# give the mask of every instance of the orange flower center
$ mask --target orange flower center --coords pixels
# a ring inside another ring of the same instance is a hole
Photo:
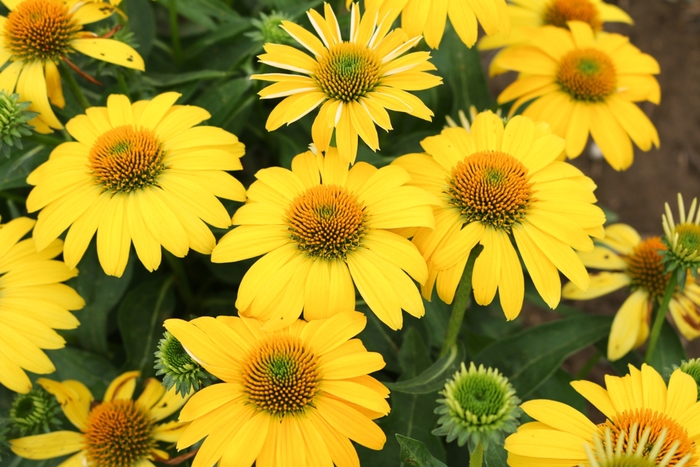
[[[594,31],[600,31],[602,28],[602,21],[597,7],[589,0],[552,0],[544,10],[542,19],[543,25],[551,25],[563,28],[567,28],[567,22],[574,20],[588,23]]]
[[[519,161],[506,153],[488,150],[476,153],[464,159],[453,168],[447,191],[449,202],[460,210],[465,223],[478,222],[509,231],[513,224],[524,218],[529,204],[532,199],[527,168]]]
[[[664,275],[664,268],[660,251],[667,249],[659,237],[652,237],[643,241],[635,247],[632,253],[625,258],[628,266],[627,272],[631,279],[631,284],[632,288],[640,288],[648,292],[654,297],[658,298],[662,297],[670,279],[670,273]]]
[[[287,212],[287,223],[290,233],[291,239],[297,243],[298,248],[310,256],[328,259],[346,259],[348,253],[357,249],[360,245],[366,231],[364,207],[360,205],[355,197],[340,186],[328,185],[320,185],[309,189],[294,200]]]
[[[331,98],[346,102],[356,101],[376,86],[379,80],[380,61],[374,52],[367,47],[348,42],[344,42],[332,46],[319,60],[314,76],[322,90]]]
[[[4,36],[5,44],[16,60],[28,62],[50,60],[57,61],[64,55],[71,51],[70,42],[81,28],[69,12],[68,7],[62,0],[24,0],[8,15],[4,28]]]
[[[616,73],[614,65],[608,55],[599,50],[592,48],[574,50],[568,53],[561,59],[557,73],[557,81],[564,91],[573,98],[580,101],[595,102],[603,101],[616,90]]]
[[[688,436],[687,429],[680,425],[675,421],[664,414],[648,409],[639,409],[632,411],[626,411],[616,415],[613,419],[599,426],[601,430],[600,436],[602,437],[605,429],[609,427],[611,434],[611,442],[613,446],[617,445],[620,438],[623,438],[622,445],[625,451],[632,445],[632,450],[636,451],[640,446],[642,450],[639,455],[645,457],[653,457],[656,465],[663,465],[669,467],[674,467],[684,459],[683,465],[696,465],[698,459],[695,455],[695,444]],[[653,453],[655,456],[648,456]]]
[[[97,467],[132,467],[140,460],[148,457],[155,446],[155,441],[152,436],[154,423],[146,412],[132,400],[115,400],[99,404],[89,414],[84,438],[86,445],[85,450],[89,466]]]
[[[107,190],[118,192],[128,192],[149,185],[155,185],[157,177],[165,168],[163,161],[164,156],[162,145],[152,131],[144,129],[136,129],[128,124],[110,130],[101,135],[95,142],[90,150],[89,157],[89,162],[91,173],[96,183],[103,186]]]
[[[254,351],[250,354],[243,367],[243,384],[249,401],[259,409],[264,410],[274,415],[282,416],[300,412],[310,405],[318,390],[318,384],[319,377],[317,369],[318,365],[317,357],[305,348],[300,338],[286,335],[273,337],[264,342]]]

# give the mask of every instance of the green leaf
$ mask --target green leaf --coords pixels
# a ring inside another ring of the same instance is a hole
[[[182,73],[148,73],[142,77],[143,81],[155,87],[170,87],[196,81],[211,79],[218,79],[228,77],[232,72],[213,70],[199,70],[195,71]]]
[[[88,387],[96,399],[101,399],[106,389],[111,382],[119,373],[117,369],[105,358],[95,353],[73,347],[68,346],[62,349],[46,351],[56,368],[55,373],[51,374],[48,378],[59,381],[71,379],[80,381]]]
[[[436,392],[443,388],[447,379],[453,376],[458,369],[465,358],[465,353],[464,346],[460,343],[452,346],[448,354],[439,359],[419,375],[415,378],[397,383],[386,383],[386,386],[393,391],[414,394],[428,394]]]
[[[216,86],[212,87],[201,95],[195,102],[195,104],[208,110],[212,116],[209,120],[210,125],[218,126],[222,125],[231,114],[237,110],[237,104],[248,90],[250,87],[250,80],[246,78],[238,78]]]
[[[536,326],[495,342],[483,349],[474,359],[476,363],[497,368],[508,377],[516,390],[518,397],[525,400],[555,373],[567,357],[605,337],[609,333],[612,317],[585,315],[562,319]]]
[[[655,351],[648,363],[664,376],[669,376],[673,371],[674,365],[679,366],[682,360],[687,360],[687,355],[679,337],[673,327],[666,319],[661,330]]]
[[[424,443],[417,440],[396,434],[396,438],[400,446],[400,460],[408,466],[415,467],[447,467],[446,465],[431,455]]]
[[[502,445],[495,443],[490,443],[488,447],[484,452],[483,463],[485,467],[507,467],[507,453]]]
[[[474,105],[479,112],[494,107],[484,72],[482,68],[480,54],[476,47],[468,48],[459,38],[452,27],[448,27],[445,32],[445,36],[443,40],[446,44],[449,53],[450,63],[450,69],[446,81],[453,91],[454,101],[452,113],[456,116],[459,109],[468,113],[470,105]]]
[[[586,414],[587,408],[586,400],[577,392],[573,388],[570,384],[573,379],[571,375],[560,367],[552,376],[535,391],[531,395],[531,399],[548,399],[562,402],[578,410]]]
[[[401,367],[399,361],[399,348],[392,339],[390,331],[369,309],[366,305],[357,305],[356,309],[364,313],[367,317],[367,324],[365,328],[358,336],[369,351],[378,352],[383,356],[386,363],[385,370],[396,373],[401,372]]]
[[[128,293],[122,302],[118,311],[117,320],[127,357],[124,367],[124,371],[139,370],[144,377],[155,373],[153,368],[154,356],[158,342],[163,333],[162,324],[164,320],[172,315],[175,307],[175,298],[172,288],[173,278],[169,277],[164,280],[156,280],[143,283]]]
[[[73,313],[80,320],[80,325],[76,330],[65,333],[69,336],[74,336],[83,348],[105,355],[108,351],[107,343],[108,325],[108,317],[110,312],[118,303],[126,291],[130,282],[133,270],[133,254],[121,278],[106,275],[102,269],[97,256],[96,242],[93,240],[77,267],[79,271],[79,275],[68,282],[86,302],[86,307]]]
[[[134,38],[138,45],[138,52],[145,60],[150,53],[156,34],[156,23],[154,14],[151,5],[152,2],[148,0],[124,0],[121,5],[128,16],[128,27],[134,34]]]
[[[26,179],[31,172],[42,163],[47,160],[51,148],[48,148],[42,145],[38,145],[28,150],[22,151],[14,150],[11,158],[8,158],[0,156],[0,190],[5,190],[13,188],[28,186]]]

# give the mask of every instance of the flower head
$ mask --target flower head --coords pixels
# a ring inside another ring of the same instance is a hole
[[[173,319],[165,321],[165,326],[205,368],[224,382],[204,388],[194,395],[180,413],[180,421],[191,422],[178,443],[178,449],[185,449],[206,436],[192,467],[207,467],[215,463],[248,466],[255,462],[258,466],[276,465],[275,458],[283,454],[289,466],[322,465],[360,465],[350,439],[373,450],[381,450],[386,440],[384,433],[372,420],[386,415],[390,409],[386,401],[389,391],[369,374],[384,367],[382,355],[366,351],[359,339],[352,339],[366,326],[366,316],[356,312],[344,312],[327,319],[309,323],[299,320],[284,330],[272,332],[265,331],[262,322],[253,319],[223,316],[217,318],[203,317],[188,322]]]
[[[688,272],[697,280],[700,267],[700,211],[698,207],[697,198],[694,198],[686,217],[682,195],[678,193],[679,223],[675,223],[672,211],[666,202],[665,207],[665,213],[662,217],[662,222],[665,235],[662,239],[667,248],[663,253],[665,266],[667,271],[675,271],[678,277],[678,282],[682,289],[685,282],[685,277]]]
[[[48,243],[43,251],[37,253],[35,241],[31,238],[22,240],[36,223],[32,219],[20,217],[0,226],[0,312],[2,316],[0,323],[0,383],[15,392],[28,393],[33,385],[24,370],[39,374],[50,374],[56,369],[41,349],[59,349],[64,347],[65,341],[54,329],[75,329],[80,322],[68,311],[81,309],[86,303],[71,287],[61,283],[77,275],[78,271],[55,259],[63,251],[63,241],[56,239]]]
[[[447,435],[447,443],[457,439],[460,446],[468,442],[472,451],[479,443],[486,447],[491,443],[501,443],[505,435],[515,431],[521,411],[517,406],[520,402],[511,384],[497,369],[485,368],[481,365],[477,368],[472,361],[468,370],[463,362],[460,369],[446,384],[440,393],[445,399],[438,399],[439,407],[434,411],[442,416],[438,421],[439,427],[432,432],[435,436]]]
[[[66,263],[74,266],[80,261],[92,237],[97,233],[97,249],[100,262],[106,274],[121,276],[126,266],[132,241],[138,257],[149,271],[157,269],[161,260],[161,245],[177,257],[184,257],[190,249],[209,255],[215,244],[215,239],[205,222],[219,228],[231,226],[229,214],[217,197],[241,201],[245,199],[245,188],[225,170],[241,170],[240,158],[245,148],[234,135],[216,127],[195,126],[211,116],[206,110],[193,106],[174,105],[180,93],[164,93],[151,100],[132,103],[123,95],[110,95],[106,107],[94,107],[68,122],[67,131],[78,141],[61,144],[51,153],[50,159],[29,175],[27,182],[35,186],[26,201],[29,212],[40,211],[34,235],[38,250],[42,250],[68,228],[64,253]]]
[[[40,378],[37,382],[58,400],[66,417],[79,431],[59,431],[9,440],[12,451],[19,456],[30,459],[49,459],[75,453],[66,461],[67,465],[89,465],[95,467],[154,467],[152,460],[168,460],[168,453],[158,448],[158,442],[175,443],[187,425],[176,421],[157,424],[181,408],[187,399],[178,395],[173,391],[166,391],[156,379],[149,378],[143,391],[136,401],[132,398],[139,372],[127,372],[116,378],[107,389],[102,401],[95,401],[89,389],[79,381],[69,380],[61,382]]]
[[[233,215],[233,225],[239,225],[221,239],[212,254],[212,262],[232,262],[263,255],[248,271],[240,284],[236,305],[241,315],[267,321],[263,329],[273,330],[292,325],[303,311],[306,320],[326,318],[343,311],[352,311],[355,306],[354,283],[369,307],[381,320],[393,329],[402,328],[402,308],[415,317],[424,315],[424,305],[412,278],[422,284],[427,278],[427,266],[414,245],[392,230],[419,227],[433,228],[434,224],[431,204],[438,202],[422,189],[407,186],[411,176],[399,166],[378,169],[362,161],[348,170],[348,164],[332,147],[325,156],[308,152],[294,157],[291,171],[276,167],[260,170],[248,191],[248,202]]]
[[[28,122],[36,117],[38,113],[27,110],[30,105],[30,102],[19,102],[19,94],[8,94],[0,90],[0,145],[3,155],[8,156],[12,147],[22,148],[21,137],[31,135],[33,127]]]
[[[156,375],[163,375],[163,385],[169,390],[174,387],[176,392],[184,396],[188,394],[199,390],[212,382],[213,377],[207,372],[195,361],[191,357],[176,338],[166,331],[163,338],[159,341],[158,349],[155,353],[156,361],[154,368],[158,370]]]
[[[116,12],[113,6],[102,1],[80,2],[73,0],[14,0],[4,2],[10,10],[0,34],[1,66],[10,63],[0,74],[1,89],[7,93],[18,92],[21,100],[31,102],[29,109],[38,112],[39,116],[31,122],[39,133],[47,133],[63,127],[51,108],[49,102],[62,109],[65,104],[57,65],[62,61],[74,66],[67,57],[76,51],[96,59],[144,71],[144,61],[133,48],[116,40],[100,37],[93,33],[83,30],[84,25],[102,20]]]
[[[653,57],[642,53],[630,43],[628,38],[617,34],[601,33],[595,36],[590,25],[579,21],[569,21],[569,30],[548,26],[529,31],[529,44],[512,46],[498,55],[498,67],[519,72],[521,76],[498,96],[498,103],[504,103],[515,100],[511,108],[511,115],[527,102],[534,101],[522,112],[526,117],[549,123],[554,133],[566,139],[566,154],[570,159],[579,156],[585,147],[590,134],[611,166],[617,170],[624,170],[633,163],[632,141],[645,152],[659,145],[658,133],[649,119],[634,103],[647,100],[658,104],[660,100],[660,87],[653,75],[660,73],[659,66]]]
[[[612,361],[619,359],[633,349],[642,345],[648,339],[651,314],[654,304],[661,301],[669,282],[671,274],[664,270],[663,259],[666,246],[659,237],[641,238],[633,228],[625,224],[613,224],[605,228],[605,237],[600,239],[592,252],[582,252],[578,255],[587,267],[604,271],[590,274],[590,287],[585,292],[571,282],[565,285],[561,294],[567,299],[586,300],[600,297],[628,285],[631,293],[616,314],[611,329],[608,344],[608,359]],[[685,288],[677,287],[669,305],[671,315],[682,334],[689,340],[700,336],[700,283],[691,277],[684,277]]]
[[[285,43],[292,42],[290,35],[281,28],[282,22],[291,20],[291,18],[283,12],[272,11],[272,13],[268,15],[264,13],[260,13],[260,19],[251,19],[251,23],[255,26],[256,31],[245,33],[245,35],[256,41],[264,43]]]
[[[477,303],[484,305],[491,303],[498,289],[502,307],[508,319],[514,319],[520,313],[524,294],[524,277],[515,245],[538,291],[548,305],[555,309],[560,299],[559,271],[585,289],[588,285],[588,273],[574,252],[591,250],[594,246],[589,236],[602,237],[605,215],[595,204],[594,183],[571,165],[556,160],[563,151],[565,141],[549,132],[548,126],[521,116],[514,117],[504,126],[503,120],[491,112],[483,112],[476,117],[469,131],[460,127],[444,129],[439,135],[424,139],[421,143],[427,154],[409,154],[396,159],[392,164],[405,168],[412,176],[412,183],[439,198],[440,204],[434,208],[436,229],[419,229],[412,239],[429,265],[429,278],[423,286],[423,297],[430,299],[435,284],[441,300],[451,303],[472,248],[480,243],[484,248],[476,260],[472,282]]]
[[[509,3],[507,7],[512,23],[512,29],[509,35],[498,33],[488,37],[484,37],[479,40],[478,49],[485,50],[498,48],[521,44],[525,44],[529,41],[528,33],[531,29],[549,25],[561,28],[568,28],[568,21],[578,21],[587,23],[596,34],[602,30],[604,23],[611,22],[621,22],[632,24],[633,20],[625,11],[618,7],[600,0],[534,0],[530,2]],[[508,71],[498,66],[499,59],[497,55],[491,63],[490,71],[492,75]]]
[[[564,403],[548,400],[532,400],[522,404],[523,411],[537,421],[524,424],[513,434],[506,439],[505,448],[508,452],[508,466],[517,467],[536,465],[578,465],[588,467],[610,467],[693,466],[700,465],[700,454],[696,441],[700,435],[700,426],[697,422],[700,412],[700,403],[696,402],[697,386],[691,377],[678,369],[673,373],[667,386],[657,371],[645,364],[640,370],[630,365],[630,374],[623,377],[605,376],[606,389],[590,381],[576,381],[571,383],[574,389],[606,416],[606,422],[597,425],[590,421],[586,416]]]
[[[321,105],[312,127],[313,142],[320,151],[328,150],[334,130],[338,149],[343,159],[351,162],[355,160],[359,135],[374,152],[379,146],[375,124],[387,131],[392,128],[386,109],[405,112],[428,121],[434,115],[420,99],[407,92],[427,89],[441,84],[441,78],[425,72],[437,69],[428,62],[429,53],[417,52],[401,56],[420,41],[420,37],[411,37],[399,29],[389,32],[393,20],[387,15],[379,16],[375,10],[367,11],[361,18],[358,4],[353,5],[349,40],[343,42],[337,20],[330,6],[326,3],[324,7],[325,18],[313,9],[307,13],[321,40],[293,22],[283,21],[282,28],[314,57],[289,46],[271,43],[265,45],[265,54],[258,56],[261,63],[301,74],[268,74],[254,75],[250,78],[277,82],[258,93],[264,99],[286,97],[269,115],[266,127],[269,132],[296,121]]]
[[[511,23],[506,0],[475,0],[471,1],[457,0],[365,0],[365,5],[367,9],[379,7],[380,15],[388,13],[392,15],[392,21],[401,13],[402,27],[411,36],[424,36],[429,48],[438,49],[445,30],[447,17],[464,44],[468,47],[473,46],[477,39],[479,23],[488,36],[499,33],[506,36],[510,35]],[[352,0],[346,0],[348,7]]]
[[[696,358],[681,362],[680,370],[689,375],[693,378],[698,386],[698,400],[700,400],[700,359],[694,359]]]
[[[39,386],[34,388],[29,392],[25,394],[17,394],[14,398],[10,410],[10,422],[12,430],[21,436],[34,435],[44,432],[49,432],[53,428],[59,427],[62,423],[55,417],[60,411],[60,407],[55,398]]]

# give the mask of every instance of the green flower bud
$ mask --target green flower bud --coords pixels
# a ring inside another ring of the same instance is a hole
[[[293,19],[286,14],[273,11],[269,16],[264,13],[260,13],[260,19],[252,19],[251,22],[258,30],[246,33],[246,35],[255,41],[266,43],[291,43],[292,41],[288,33],[280,27],[282,21]]]
[[[682,362],[680,368],[683,372],[691,376],[695,381],[698,386],[698,400],[700,400],[700,359],[690,359],[690,360]]]
[[[0,149],[5,156],[9,157],[12,146],[22,149],[21,138],[32,134],[33,127],[27,123],[38,115],[38,113],[25,110],[32,104],[29,102],[19,102],[19,94],[7,94],[3,91],[0,91]]]
[[[60,412],[60,406],[55,397],[50,394],[41,387],[34,387],[28,394],[17,394],[14,399],[10,411],[10,427],[13,433],[22,436],[27,436],[50,432],[61,426],[61,422],[57,417]]]
[[[669,250],[659,252],[664,256],[663,261],[667,272],[675,271],[679,288],[682,292],[685,285],[688,271],[697,281],[700,264],[700,212],[698,208],[697,197],[693,200],[686,216],[682,195],[678,193],[679,219],[680,223],[676,224],[668,203],[665,204],[665,213],[662,217],[662,222],[665,234],[662,240]]]
[[[207,372],[196,362],[195,362],[182,345],[173,335],[166,331],[163,338],[159,341],[158,349],[155,353],[156,359],[156,365],[153,367],[158,370],[156,375],[163,375],[163,384],[168,390],[175,386],[176,392],[184,396],[190,393],[193,388],[196,391],[214,381],[214,377]]]
[[[439,436],[447,436],[448,443],[456,439],[460,447],[468,442],[470,450],[474,450],[479,443],[486,449],[489,443],[501,443],[505,435],[514,432],[519,424],[518,419],[523,411],[518,406],[520,401],[516,396],[515,391],[509,381],[495,369],[485,368],[481,365],[477,368],[472,361],[468,370],[464,363],[440,393],[446,398],[436,401],[440,404],[434,412],[441,415],[438,421],[439,426],[432,433]]]

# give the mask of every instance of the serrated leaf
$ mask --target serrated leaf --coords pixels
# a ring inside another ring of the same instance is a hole
[[[464,346],[460,343],[453,345],[449,352],[416,377],[405,381],[394,383],[385,383],[391,390],[411,394],[428,394],[436,392],[443,388],[447,379],[453,376],[458,369],[465,358],[465,351]]]
[[[483,349],[474,359],[476,363],[497,368],[508,377],[516,390],[518,397],[524,400],[553,375],[568,356],[602,339],[609,333],[612,317],[591,315],[585,315],[562,319],[536,326],[495,342]]]
[[[118,324],[127,356],[127,360],[124,366],[124,371],[139,370],[145,378],[155,373],[153,368],[154,354],[157,349],[158,342],[163,332],[162,324],[165,319],[171,316],[175,306],[175,298],[172,288],[172,278],[146,282],[138,286],[126,295],[119,308],[117,316]]]
[[[395,434],[396,438],[400,446],[400,460],[408,466],[415,467],[447,467],[444,463],[433,457],[427,448],[424,443],[414,439],[406,437],[400,434]]]

